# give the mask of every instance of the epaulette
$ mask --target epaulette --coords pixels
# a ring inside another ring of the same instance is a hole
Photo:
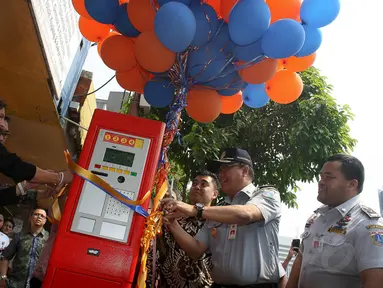
[[[260,188],[258,189],[268,188],[272,188],[276,189],[276,186],[274,185],[263,185],[258,187]]]
[[[372,219],[375,218],[380,218],[380,215],[372,209],[364,205],[360,205],[361,210],[370,218]]]

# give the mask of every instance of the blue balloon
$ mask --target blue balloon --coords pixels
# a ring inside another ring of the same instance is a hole
[[[241,79],[237,79],[236,81],[231,83],[228,88],[219,90],[217,90],[217,93],[222,96],[232,96],[236,94],[240,91],[244,89],[248,86],[248,83],[245,82]]]
[[[195,35],[191,45],[194,46],[201,46],[209,42],[213,37],[217,31],[218,26],[219,22],[215,10],[211,6],[206,4],[200,5],[191,5],[191,9],[195,17],[197,26]]]
[[[115,21],[117,17],[119,10],[119,1],[117,0],[85,0],[85,7],[87,11],[92,18],[98,22],[105,24],[113,24]]]
[[[238,81],[242,81],[237,71],[234,70],[234,65],[231,64],[224,68],[224,69],[221,73],[214,75],[217,78],[206,83],[205,84],[205,85],[216,89],[217,90],[223,90],[230,87],[229,86],[229,85],[237,83]],[[236,88],[240,88],[234,86],[231,88]]]
[[[234,50],[235,45],[230,39],[228,34],[227,25],[226,23],[217,33],[214,39],[210,42],[195,50],[190,51],[188,61],[190,67],[196,65],[207,64],[211,61],[223,60],[232,58]]]
[[[144,97],[147,102],[152,106],[157,108],[164,107],[170,105],[173,100],[175,92],[175,88],[169,79],[155,78],[147,82],[144,88]]]
[[[182,3],[186,5],[190,5],[191,1],[192,0],[157,0],[157,4],[158,3],[160,7],[169,2],[178,2]]]
[[[140,33],[132,24],[128,16],[127,9],[128,3],[125,3],[120,5],[118,11],[116,20],[114,23],[114,27],[122,34],[128,37],[137,37]]]
[[[252,44],[245,46],[236,46],[234,54],[236,58],[240,60],[245,62],[249,62],[254,59],[255,59],[260,56],[264,54],[263,53],[261,45],[261,40],[258,40],[258,41]]]
[[[301,5],[300,16],[303,23],[316,28],[320,28],[325,26],[329,24],[335,20],[339,14],[340,10],[340,0],[304,0]]]
[[[245,46],[255,42],[261,38],[268,28],[270,24],[271,15],[270,10],[267,4],[264,0],[243,0],[236,4],[230,14],[229,23],[229,30],[230,36],[234,43],[241,46]]]
[[[229,33],[228,25],[227,25],[223,20],[219,21],[218,26],[217,33],[214,35],[212,40],[210,44],[211,44],[211,48],[219,52],[222,52],[227,55],[229,54],[233,54],[234,48],[235,50],[235,45],[233,41],[231,39]]]
[[[302,25],[305,31],[305,41],[302,47],[298,53],[297,52],[295,56],[300,57],[304,57],[310,55],[318,50],[322,42],[322,33],[319,28],[315,28],[307,25]]]
[[[190,8],[184,4],[177,2],[170,2],[163,5],[156,14],[154,23],[156,35],[164,46],[170,50],[177,53],[184,51],[192,42],[196,33],[196,20],[194,15]]]
[[[195,79],[193,80],[197,83],[202,83],[206,82],[210,80],[214,77],[221,74],[226,64],[226,60],[216,60],[206,64],[202,64],[198,65],[198,64],[189,66],[189,75]]]
[[[244,102],[248,107],[253,108],[260,108],[264,106],[268,103],[270,99],[267,94],[266,91],[265,84],[249,84],[243,91],[242,95]]]
[[[273,23],[266,32],[263,36],[261,43],[262,50],[267,57],[277,59],[283,58],[287,58],[296,54],[302,47],[304,43],[305,39],[305,31],[301,24],[294,20],[290,19],[282,19]]]

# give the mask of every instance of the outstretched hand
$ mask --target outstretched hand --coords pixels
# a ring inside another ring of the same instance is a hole
[[[197,212],[194,206],[186,203],[169,198],[168,198],[161,200],[161,206],[162,210],[165,214],[164,219],[167,219],[169,221],[183,217],[191,217],[196,216]]]

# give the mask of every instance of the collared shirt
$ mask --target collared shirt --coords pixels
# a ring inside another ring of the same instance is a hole
[[[11,260],[15,256],[12,266],[12,272],[8,276],[7,287],[12,288],[29,288],[29,282],[35,267],[35,265],[46,242],[49,236],[49,233],[43,229],[40,233],[35,236],[30,232],[21,232],[20,234],[16,234],[8,247],[4,250],[3,255],[4,259]]]
[[[53,224],[51,228],[49,236],[42,250],[34,271],[32,277],[34,277],[42,281],[43,281],[45,276],[48,265],[48,264],[53,247],[56,236],[56,234],[58,230],[58,224]]]
[[[189,258],[176,242],[171,233],[167,229],[163,229],[163,235],[157,238],[157,270],[160,274],[160,287],[183,288],[199,288],[210,287],[212,284],[210,273],[212,266],[210,257],[206,254],[199,260],[196,260]],[[194,237],[204,224],[204,221],[200,221],[193,217],[179,219],[178,221],[181,227],[189,234]],[[148,287],[151,287],[152,271],[152,253],[150,253],[147,266],[148,272]]]
[[[212,254],[213,269],[212,274],[213,281],[218,284],[229,285],[249,285],[261,283],[278,283],[280,278],[284,273],[278,258],[278,246],[279,248],[278,236],[281,213],[279,192],[276,189],[269,187],[257,189],[252,183],[242,189],[232,200],[227,197],[225,201],[227,205],[256,205],[262,213],[264,220],[246,225],[239,226],[235,226],[236,231],[234,239],[229,239],[229,234],[233,229],[233,225],[224,224],[211,221],[207,221],[195,238],[209,248]]]
[[[303,254],[300,276],[299,288],[320,288],[324,287],[349,288],[358,288],[362,287],[359,273],[368,269],[379,268],[383,268],[383,219],[371,209],[361,204],[358,196],[356,196],[335,208],[331,209],[327,206],[320,207],[306,224],[305,231],[302,236]]]

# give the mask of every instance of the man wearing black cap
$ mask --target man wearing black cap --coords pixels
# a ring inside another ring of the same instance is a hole
[[[221,191],[227,195],[222,206],[205,207],[201,204],[191,205],[171,199],[164,199],[162,205],[166,214],[165,219],[169,228],[177,242],[187,254],[196,259],[200,258],[206,250],[211,250],[213,264],[212,277],[215,284],[211,287],[248,287],[271,288],[278,287],[279,280],[285,273],[278,259],[278,235],[281,213],[279,192],[271,186],[257,187],[252,184],[254,173],[251,157],[246,150],[235,148],[229,148],[224,151],[219,160],[214,161],[221,185]],[[182,215],[193,216],[207,220],[204,226],[194,238],[189,235],[172,220]]]

